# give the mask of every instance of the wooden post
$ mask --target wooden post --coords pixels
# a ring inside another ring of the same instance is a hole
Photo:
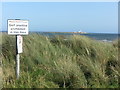
[[[17,79],[19,79],[20,73],[20,57],[18,52],[16,55],[16,75]]]
[[[16,35],[16,78],[19,79],[20,73],[20,56],[18,52],[18,44],[17,46],[18,42],[17,44],[18,40],[18,35]]]

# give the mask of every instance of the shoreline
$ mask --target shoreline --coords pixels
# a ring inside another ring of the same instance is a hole
[[[85,36],[92,39],[99,41],[106,42],[112,42],[118,39],[120,37],[116,34],[112,34],[100,33],[80,33],[66,32],[29,32],[29,34],[36,33],[37,33],[44,36],[48,36],[61,35],[65,36],[74,35],[80,35]],[[0,32],[2,34],[7,34],[7,31],[3,31],[5,32]]]
[[[42,33],[68,33],[81,34],[115,34],[120,35],[120,33],[106,33],[100,32],[102,33],[97,32],[99,33],[95,32],[56,32],[52,31],[54,32],[50,31],[52,32],[44,31],[29,31],[30,33],[34,32],[32,33],[39,33],[37,32]],[[7,34],[7,31],[0,31],[1,32],[6,32]]]

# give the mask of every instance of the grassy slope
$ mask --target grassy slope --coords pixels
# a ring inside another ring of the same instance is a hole
[[[15,36],[8,36],[6,33],[2,34],[2,46],[2,53],[1,57],[3,61],[3,72],[4,70],[3,85],[5,87],[19,87],[24,88],[24,87],[28,88],[32,87],[45,88],[50,88],[69,87],[67,88],[74,87],[85,88],[94,87],[99,88],[118,87],[118,78],[120,74],[119,65],[120,65],[118,59],[118,48],[116,42],[115,44],[99,42],[88,38],[83,36],[77,36],[77,35],[69,37],[69,39],[68,40],[64,40],[65,36],[57,36],[54,38],[50,38],[52,39],[34,33],[27,36],[23,36],[24,40],[23,45],[24,52],[20,55],[21,62],[21,66],[20,79],[18,80],[15,79]]]

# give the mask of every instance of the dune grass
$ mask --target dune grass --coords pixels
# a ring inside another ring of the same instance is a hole
[[[5,33],[3,33],[2,36],[2,44],[0,41],[0,46],[2,46],[2,52],[1,56],[2,60],[3,76],[3,87],[8,88],[8,87],[17,88],[34,88],[32,87],[39,88],[115,88],[119,87],[119,83],[118,79],[120,76],[120,62],[118,59],[118,47],[118,42],[108,43],[93,40],[84,36],[76,35],[71,36],[67,37],[63,36],[57,36],[49,38],[45,36],[40,35],[36,33],[32,33],[27,36],[23,36],[23,51],[24,51],[20,56],[20,64],[21,62],[20,71],[20,76],[19,80],[16,79],[15,74],[15,58],[16,52],[15,54],[16,49],[15,44],[15,36],[9,36]]]

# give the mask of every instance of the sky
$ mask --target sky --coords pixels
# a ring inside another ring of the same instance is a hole
[[[0,32],[1,30],[2,26],[1,22],[2,24],[2,3],[0,1]]]
[[[118,2],[120,0],[0,0],[3,2]]]
[[[29,31],[33,31],[50,32],[69,32],[80,31],[94,33],[118,33],[118,3],[116,2],[3,2],[2,5],[2,30],[5,31],[3,30],[7,31],[7,19],[18,19],[29,20]]]

